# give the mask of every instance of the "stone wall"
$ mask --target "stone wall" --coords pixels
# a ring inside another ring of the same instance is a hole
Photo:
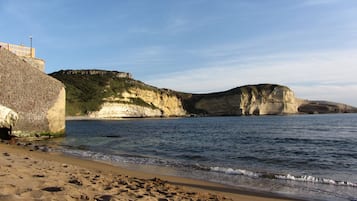
[[[22,136],[48,135],[63,135],[65,131],[65,92],[64,85],[57,80],[45,74],[32,66],[21,58],[3,48],[0,48],[0,104],[10,108],[19,114],[19,119],[13,130],[15,135]]]
[[[45,72],[45,61],[41,59],[37,58],[25,57],[21,57],[22,59],[34,67],[38,69],[43,72]]]
[[[35,48],[33,48],[22,45],[9,44],[9,43],[0,42],[0,46],[5,49],[6,49],[11,52],[17,55],[17,56],[26,57],[30,57],[35,58]]]

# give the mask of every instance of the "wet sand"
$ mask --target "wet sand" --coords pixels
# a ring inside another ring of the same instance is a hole
[[[106,200],[120,200],[125,201],[134,200],[161,201],[172,200],[176,201],[183,200],[208,200],[223,201],[227,200],[256,201],[285,200],[290,200],[256,193],[246,192],[219,184],[196,180],[170,176],[165,176],[145,173],[138,171],[128,170],[123,168],[100,162],[81,159],[64,155],[56,152],[49,152],[45,149],[41,149],[19,145],[9,145],[4,143],[0,143],[0,200],[4,201],[11,200],[97,200],[105,201]]]

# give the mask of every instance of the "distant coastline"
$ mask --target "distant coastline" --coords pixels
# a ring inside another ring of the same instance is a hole
[[[201,116],[235,116],[268,115],[307,114],[348,113],[353,113],[357,112],[357,108],[345,104],[326,101],[322,101],[306,100],[295,97],[294,93],[289,87],[277,84],[260,84],[240,86],[229,90],[219,92],[203,94],[194,94],[159,88],[144,83],[138,80],[133,79],[130,73],[114,71],[96,70],[63,70],[49,74],[64,83],[66,87],[66,115],[71,119],[110,119],[133,118],[147,118]],[[71,117],[77,115],[81,117]]]

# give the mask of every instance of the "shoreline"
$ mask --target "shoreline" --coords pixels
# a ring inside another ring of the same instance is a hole
[[[243,200],[263,201],[278,200],[285,201],[298,199],[285,198],[279,195],[269,194],[243,190],[215,183],[192,179],[173,176],[167,176],[127,169],[107,163],[84,159],[55,152],[31,151],[29,148],[25,147],[0,143],[1,164],[7,164],[1,166],[0,195],[1,200],[28,200],[41,198],[46,198],[46,196],[53,196],[67,200],[93,200],[105,196],[109,196],[115,200],[128,200],[132,199],[137,200],[183,200],[191,198],[194,200]],[[48,192],[42,189],[48,187],[58,187],[58,192]],[[150,191],[146,188],[139,188],[150,186]],[[122,184],[118,184],[118,181],[124,181]],[[164,186],[166,191],[160,190]],[[37,171],[41,172],[38,174],[33,174]],[[29,183],[22,182],[27,179]],[[92,181],[98,176],[99,179]],[[87,179],[94,177],[91,181]],[[35,182],[40,179],[42,182]],[[24,174],[18,175],[19,172]]]
[[[156,116],[148,117],[114,117],[106,118],[96,117],[92,117],[83,115],[81,116],[66,116],[65,119],[67,121],[73,121],[80,120],[78,121],[85,120],[104,120],[102,121],[109,120],[123,120],[123,121],[128,120],[132,120],[149,119],[169,119],[186,118],[192,118],[192,117],[185,115],[187,116],[177,116],[159,117],[154,117]]]

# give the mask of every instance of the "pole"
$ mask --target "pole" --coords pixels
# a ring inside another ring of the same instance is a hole
[[[31,47],[30,52],[30,57],[33,57],[32,42],[32,36],[28,37],[30,38],[30,49]]]

